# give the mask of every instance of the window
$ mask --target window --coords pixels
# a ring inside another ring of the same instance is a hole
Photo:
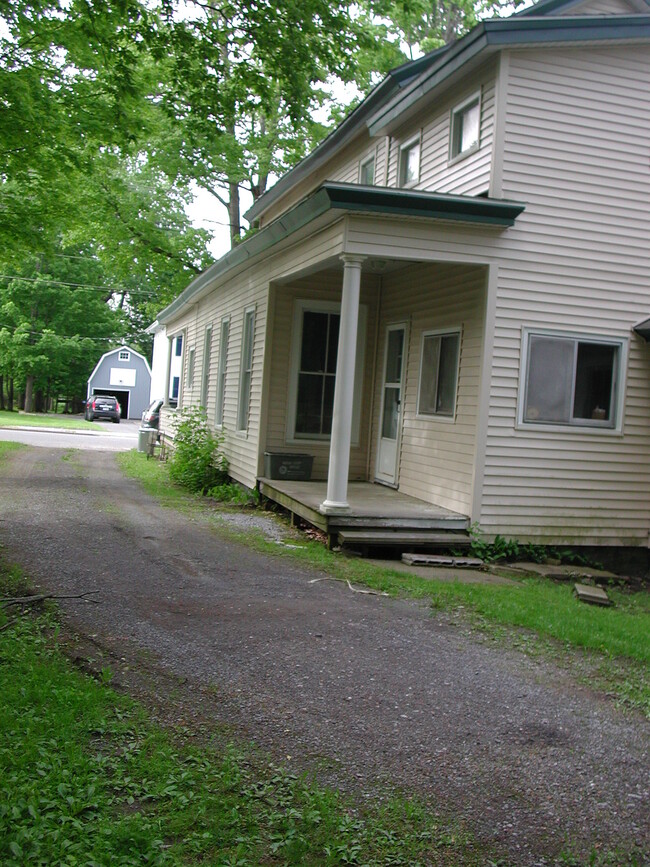
[[[203,354],[202,379],[201,383],[200,406],[206,407],[209,383],[211,353],[212,333],[212,325],[208,325],[205,330]]]
[[[237,420],[237,430],[242,431],[247,430],[248,426],[252,372],[253,352],[254,320],[255,310],[252,308],[245,311],[244,315],[240,377],[239,396]]]
[[[439,416],[453,418],[455,412],[460,346],[460,331],[428,332],[422,335],[420,374],[418,396],[418,416]]]
[[[452,110],[451,118],[450,149],[450,160],[465,155],[478,149],[480,130],[480,94],[476,94]]]
[[[621,381],[623,341],[552,334],[527,333],[524,337],[525,390],[521,420],[526,423],[571,425],[612,428],[617,427]]]
[[[420,152],[421,148],[420,139],[420,135],[401,146],[400,150],[399,165],[399,183],[400,187],[406,187],[411,186],[417,183],[419,179],[420,167]]]
[[[122,349],[119,353],[118,358],[120,361],[129,361],[130,359],[130,355],[129,351],[123,350]]]
[[[188,356],[187,381],[187,385],[190,390],[193,386],[194,382],[195,362],[195,349],[191,348],[189,351]]]
[[[295,307],[292,355],[293,363],[289,402],[289,439],[329,439],[331,433],[340,319],[340,306],[332,302],[316,302],[298,301]],[[363,370],[363,348],[365,344],[365,326],[368,308],[361,304],[359,311],[356,363],[355,368],[355,395],[352,436],[354,442],[358,442],[360,421],[360,399]]]
[[[180,378],[179,376],[173,376],[172,379],[170,399],[170,402],[177,403],[179,394]]]
[[[375,182],[375,158],[374,154],[360,163],[359,180],[360,184],[373,186]]]
[[[217,383],[217,388],[215,418],[215,423],[220,426],[223,425],[226,381],[227,356],[228,352],[229,330],[230,322],[229,318],[224,318],[221,323]]]
[[[178,335],[175,340],[175,356],[179,357],[182,355],[183,339],[182,335]]]

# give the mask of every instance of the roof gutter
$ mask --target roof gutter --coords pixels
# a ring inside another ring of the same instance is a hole
[[[335,214],[353,213],[422,218],[502,228],[510,227],[525,208],[524,203],[467,196],[455,196],[417,191],[326,182],[314,193],[230,251],[189,284],[183,292],[157,316],[157,322],[162,326],[215,281],[237,267],[246,264],[328,212]]]

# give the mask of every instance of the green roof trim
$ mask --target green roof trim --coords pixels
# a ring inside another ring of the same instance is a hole
[[[523,203],[479,197],[457,196],[411,190],[364,186],[353,184],[325,182],[318,190],[271,223],[231,250],[190,283],[182,293],[158,315],[157,320],[163,325],[211,283],[235,268],[248,262],[326,213],[381,214],[387,216],[412,217],[502,228],[509,228],[526,207]]]

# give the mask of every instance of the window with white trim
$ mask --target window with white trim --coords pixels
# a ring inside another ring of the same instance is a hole
[[[423,332],[421,346],[417,415],[427,417],[439,416],[453,419],[455,413],[460,351],[460,330]]]
[[[245,310],[244,316],[242,340],[239,394],[237,420],[237,431],[246,431],[248,427],[252,374],[254,327],[255,308]]]
[[[400,147],[399,158],[399,187],[407,187],[415,185],[419,181],[420,171],[420,163],[421,141],[419,133],[418,136],[405,143]]]
[[[187,383],[188,389],[192,388],[194,383],[195,361],[195,349],[190,347],[188,354],[187,379]]]
[[[226,383],[226,375],[230,322],[230,317],[222,319],[220,331],[219,357],[218,364],[216,405],[215,414],[215,424],[219,426],[223,426]]]
[[[204,339],[202,374],[201,384],[200,405],[205,408],[206,407],[209,384],[212,340],[212,325],[206,325]]]
[[[450,160],[466,155],[478,149],[480,136],[480,93],[477,93],[453,109],[451,113],[450,134],[450,147],[449,152]]]
[[[130,359],[130,352],[126,350],[120,350],[118,357],[119,361],[127,361],[127,363]]]
[[[375,156],[374,154],[360,162],[359,177],[359,182],[360,184],[372,186],[375,182]]]
[[[617,428],[620,418],[624,341],[620,340],[553,333],[524,332],[523,375],[524,390],[521,422],[528,424],[547,424],[610,428]]]
[[[334,302],[312,302],[304,300],[295,302],[294,317],[291,373],[288,418],[288,436],[290,440],[329,440],[331,433],[340,319],[340,305]],[[355,395],[352,426],[352,442],[359,442],[361,393],[363,372],[367,306],[360,305],[359,314],[355,371]]]

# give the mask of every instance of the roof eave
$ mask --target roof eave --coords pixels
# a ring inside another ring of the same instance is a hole
[[[408,113],[435,88],[448,79],[463,67],[469,68],[472,61],[483,55],[487,56],[509,47],[531,47],[548,44],[575,44],[606,40],[624,42],[650,40],[650,15],[641,14],[626,16],[568,16],[552,18],[536,17],[484,21],[452,46],[451,50],[439,58],[433,66],[408,88],[380,107],[368,121],[370,136],[385,134],[404,120]]]
[[[326,181],[318,190],[229,252],[189,284],[174,301],[158,314],[157,321],[162,326],[174,317],[187,305],[194,302],[204,290],[234,268],[247,263],[325,214],[361,213],[440,220],[447,222],[464,223],[502,229],[512,226],[525,207],[524,203],[475,197],[447,195],[417,191],[364,186]]]

